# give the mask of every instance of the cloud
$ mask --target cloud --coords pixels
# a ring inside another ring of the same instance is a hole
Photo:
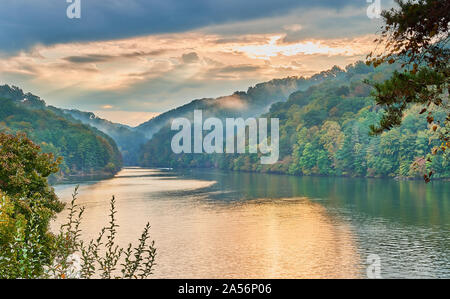
[[[340,9],[349,5],[362,8],[366,7],[365,1],[359,0],[280,0],[276,1],[270,0],[189,0],[133,0],[121,1],[113,0],[91,1],[81,1],[81,19],[67,19],[66,10],[69,4],[65,1],[45,0],[15,0],[2,2],[2,11],[5,12],[0,20],[0,50],[7,52],[12,52],[31,48],[37,44],[50,45],[60,43],[120,39],[146,35],[182,32],[206,27],[215,24],[228,24],[238,21],[253,20],[279,16],[298,9],[307,10],[318,8]]]
[[[218,73],[236,73],[249,72],[253,72],[258,70],[262,67],[259,66],[249,65],[230,65],[232,66],[228,66],[212,70]]]
[[[198,61],[199,61],[199,57],[197,53],[196,52],[193,52],[189,53],[183,54],[181,58],[183,62],[188,64],[190,63],[194,63]]]
[[[283,28],[288,31],[297,32],[301,30],[302,30],[303,27],[299,24],[293,24],[291,25],[285,25]]]
[[[138,111],[159,112],[174,108],[196,98],[212,98],[243,90],[257,83],[289,76],[309,76],[337,65],[341,67],[360,59],[373,49],[373,36],[377,23],[368,19],[365,13],[365,1],[291,1],[291,9],[268,10],[278,5],[276,1],[224,1],[217,1],[218,5],[207,8],[214,15],[230,13],[229,19],[223,15],[214,21],[214,25],[202,26],[210,22],[210,14],[191,21],[194,15],[201,16],[196,10],[189,16],[182,16],[180,11],[151,28],[152,34],[129,37],[138,32],[145,34],[149,20],[141,21],[142,31],[132,31],[141,14],[150,17],[153,13],[146,10],[147,2],[130,0],[126,1],[88,1],[82,13],[82,19],[70,21],[73,35],[65,36],[67,27],[42,22],[42,26],[46,27],[48,38],[32,24],[32,20],[24,18],[23,28],[18,25],[7,32],[0,30],[0,51],[8,48],[23,49],[22,29],[27,28],[27,34],[36,33],[36,38],[32,37],[24,44],[36,46],[21,51],[0,55],[0,83],[14,84],[43,97],[49,104],[66,108],[76,108],[89,111]],[[193,0],[171,8],[175,0],[168,0],[164,9],[186,9],[185,13],[190,13],[191,6],[202,5],[205,0]],[[168,27],[177,13],[183,22],[195,22],[188,26],[181,26],[169,31]],[[96,10],[86,10],[94,3],[101,6],[108,2],[112,6],[99,11],[95,22],[91,19]],[[108,32],[103,32],[102,26],[110,23],[110,16],[114,12],[118,16]],[[238,18],[251,5],[259,12]],[[7,46],[2,38],[13,32],[18,35],[17,40],[10,38]],[[95,25],[83,34],[82,25],[90,23]],[[8,16],[0,20],[0,27],[13,17]],[[41,18],[38,9],[32,18]],[[37,1],[26,1],[33,7]],[[287,5],[285,1],[281,1],[280,6]],[[49,14],[54,9],[48,5]],[[20,5],[25,0],[16,0]],[[128,14],[127,19],[121,14]],[[237,6],[231,7],[232,2]]]
[[[232,44],[253,43],[255,44],[267,42],[270,40],[266,37],[262,36],[257,36],[253,35],[251,36],[240,36],[222,37],[214,41],[214,43],[219,44]]]
[[[159,112],[176,107],[196,98],[213,97],[226,95],[263,81],[290,76],[307,76],[331,67],[336,64],[342,67],[364,56],[372,47],[373,36],[367,35],[349,38],[322,39],[318,40],[312,39],[295,42],[285,42],[283,37],[287,34],[280,32],[273,34],[249,34],[229,36],[199,32],[190,32],[182,34],[166,34],[118,40],[62,44],[51,46],[37,46],[30,51],[0,59],[0,82],[18,85],[43,97],[49,104],[66,108],[76,108],[93,112],[103,106],[110,105],[115,110],[122,110]],[[227,43],[217,43],[217,40],[228,38]]]
[[[316,54],[320,54],[332,56],[342,55],[345,56],[353,56],[358,54],[360,55],[365,53],[354,47],[354,44],[344,44],[338,40],[333,41],[319,40],[310,40],[292,43],[287,43],[282,39],[286,36],[279,35],[281,36],[273,36],[268,43],[256,45],[244,45],[234,46],[232,50],[244,53],[251,58],[258,59],[268,59],[279,55],[290,56],[294,56],[300,54],[311,55]]]
[[[106,62],[114,60],[128,58],[126,59],[142,57],[155,56],[160,55],[168,51],[167,49],[164,50],[160,49],[159,50],[147,51],[149,52],[139,51],[120,53],[120,55],[110,55],[92,54],[88,54],[80,56],[73,56],[65,57],[62,59],[72,63],[81,63],[79,64],[88,63],[97,63]]]
[[[72,63],[88,63],[103,62],[111,60],[114,56],[108,55],[88,54],[90,55],[80,56],[70,56],[62,59]]]
[[[110,121],[127,125],[134,127],[155,117],[161,113],[153,112],[129,111],[93,111],[99,117],[110,120]]]
[[[204,80],[219,80],[223,79],[232,80],[239,80],[244,78],[248,78],[250,76],[259,76],[258,71],[260,71],[262,67],[257,65],[242,64],[240,65],[231,65],[218,67],[214,67],[206,69],[201,77]]]
[[[290,64],[294,67],[295,67],[299,68],[304,66],[302,62],[301,64],[301,61],[294,61],[296,60],[292,61],[291,62]]]
[[[234,95],[222,97],[218,98],[216,102],[223,108],[228,109],[239,110],[246,109],[247,107],[247,102],[243,101],[240,97],[239,95],[234,94]]]

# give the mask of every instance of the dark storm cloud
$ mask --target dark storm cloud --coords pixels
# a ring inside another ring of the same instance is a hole
[[[297,8],[307,9],[315,7],[340,8],[351,5],[361,7],[367,4],[365,0],[245,0],[99,0],[81,0],[81,19],[68,19],[66,15],[67,5],[66,0],[1,0],[0,35],[0,51],[7,52],[13,52],[18,50],[27,49],[36,44],[42,44],[46,45],[65,42],[103,40],[129,37],[148,34],[181,32],[215,24],[223,24],[228,22],[249,20],[283,14]]]

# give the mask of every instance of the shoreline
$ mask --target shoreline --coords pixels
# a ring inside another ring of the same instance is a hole
[[[150,166],[135,166],[135,168],[152,169],[171,170],[176,171],[185,170],[183,171],[192,170],[213,170],[227,172],[245,173],[264,174],[277,175],[295,177],[308,177],[331,178],[337,178],[360,179],[377,179],[399,181],[423,181],[423,177],[398,177],[400,176],[392,177],[386,176],[376,177],[358,176],[336,175],[299,175],[291,174],[283,172],[267,171],[268,172],[245,170],[236,170],[222,169],[214,167],[196,167],[182,168],[172,167]],[[450,182],[450,178],[432,178],[431,181]],[[126,168],[131,168],[129,167],[123,167]]]

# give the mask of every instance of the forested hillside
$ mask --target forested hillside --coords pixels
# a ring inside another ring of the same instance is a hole
[[[441,153],[428,161],[428,155],[435,146],[439,146],[439,127],[435,131],[430,129],[425,115],[419,115],[420,108],[411,106],[405,115],[401,126],[377,136],[369,136],[370,126],[378,122],[384,110],[374,105],[370,87],[362,81],[382,82],[387,79],[397,67],[393,65],[385,65],[375,69],[359,62],[349,66],[344,70],[337,67],[309,78],[295,77],[274,80],[251,87],[247,92],[237,92],[232,95],[218,98],[197,100],[161,115],[135,128],[113,123],[97,117],[92,113],[75,110],[65,110],[49,106],[38,97],[14,87],[0,86],[0,130],[4,132],[24,132],[46,152],[51,152],[64,158],[60,175],[78,175],[102,173],[115,173],[122,165],[122,156],[126,165],[138,165],[148,167],[211,167],[234,170],[283,173],[297,175],[309,175],[416,178],[433,169],[436,178],[450,178],[449,153]],[[170,144],[172,137],[176,132],[170,130],[171,120],[177,117],[191,118],[195,109],[203,110],[203,117],[233,118],[262,116],[280,119],[280,161],[273,165],[261,165],[258,154],[235,155],[231,154],[173,154]],[[446,114],[434,106],[436,121],[445,118]]]
[[[138,155],[140,148],[147,140],[144,134],[133,128],[125,125],[114,123],[98,117],[93,112],[85,112],[77,110],[62,110],[64,113],[69,115],[85,124],[89,125],[101,131],[111,137],[116,143],[122,155],[123,159],[124,165],[129,166],[135,166],[138,162]]]
[[[327,80],[340,77],[344,72],[340,69],[335,67],[327,71],[324,71],[309,78],[301,77],[291,77],[280,79],[276,79],[266,82],[258,84],[252,87],[248,88],[247,92],[236,92],[229,96],[225,96],[217,98],[208,98],[195,100],[187,104],[164,113],[136,127],[136,130],[150,138],[161,129],[169,124],[173,118],[184,117],[189,117],[189,114],[196,109],[201,109],[208,115],[222,118],[227,117],[245,117],[256,116],[267,112],[271,104],[285,100],[288,95],[297,90],[303,90]]]
[[[422,177],[425,172],[433,170],[436,178],[450,178],[450,168],[448,154],[433,156],[431,162],[427,161],[427,155],[433,147],[440,145],[438,134],[441,128],[434,131],[430,129],[425,115],[419,115],[419,108],[413,106],[405,113],[402,125],[378,136],[369,137],[369,126],[377,123],[383,111],[374,105],[370,86],[362,82],[366,79],[377,83],[389,79],[396,65],[384,65],[375,69],[360,62],[341,70],[332,69],[337,76],[330,76],[319,84],[311,86],[305,90],[294,91],[285,101],[273,104],[268,113],[263,116],[280,119],[280,161],[273,165],[261,165],[257,154],[236,155],[230,154],[173,154],[170,146],[171,138],[175,133],[167,125],[144,146],[140,156],[140,165],[145,166],[176,167],[212,167],[233,170],[271,172],[298,175],[353,176],[362,177],[394,177],[411,178]],[[435,119],[445,119],[446,113],[437,108],[429,107],[435,110]]]
[[[18,87],[0,86],[0,132],[13,133],[24,132],[36,143],[41,146],[42,150],[64,158],[58,176],[62,177],[70,175],[94,175],[98,174],[105,175],[116,173],[122,166],[122,159],[119,151],[115,143],[110,137],[96,129],[85,125],[68,115],[64,117],[58,109],[46,106],[45,102],[38,97],[29,93],[25,94]]]

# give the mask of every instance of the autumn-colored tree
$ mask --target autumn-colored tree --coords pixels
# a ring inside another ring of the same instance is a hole
[[[371,53],[368,57],[367,65],[371,64],[376,67],[386,62],[390,64],[399,63],[403,71],[393,73],[393,77],[382,83],[371,84],[375,87],[375,100],[378,105],[384,108],[385,112],[378,126],[371,126],[372,133],[377,135],[401,124],[404,112],[411,104],[418,104],[423,106],[421,114],[428,113],[427,120],[432,130],[438,132],[442,141],[442,146],[433,149],[432,153],[436,154],[439,150],[445,152],[450,146],[450,106],[448,98],[450,88],[449,83],[450,70],[449,65],[450,50],[449,48],[450,0],[424,0],[410,1],[396,0],[398,7],[381,13],[385,23],[380,37],[375,40],[384,51],[377,54]],[[447,116],[445,120],[436,120],[432,112],[436,106],[447,110]],[[432,172],[425,175],[425,180],[429,181]]]
[[[37,201],[51,212],[58,212],[63,209],[63,205],[58,199],[53,189],[48,183],[48,177],[52,174],[58,172],[58,166],[61,161],[61,158],[55,159],[52,154],[41,153],[40,147],[35,144],[22,133],[15,135],[0,133],[0,189],[5,193],[11,197],[19,200],[24,215],[31,205]]]
[[[47,180],[48,176],[57,172],[61,158],[55,160],[51,154],[41,153],[40,147],[36,145],[23,134],[11,135],[0,133],[0,279],[35,278],[91,278],[98,273],[102,279],[116,277],[116,271],[120,266],[121,278],[145,278],[152,274],[155,261],[156,250],[149,234],[150,224],[146,226],[139,240],[138,246],[133,248],[131,244],[126,248],[121,248],[114,243],[117,230],[115,203],[114,196],[111,203],[110,225],[102,229],[98,238],[85,244],[81,240],[79,227],[84,209],[75,204],[78,187],[75,191],[69,210],[68,222],[62,226],[59,235],[53,234],[49,228],[49,221],[58,212],[62,210],[64,206],[59,200]],[[73,263],[74,254],[80,258],[79,269]]]
[[[57,172],[60,159],[55,160],[51,154],[41,153],[40,147],[36,145],[22,133],[15,135],[0,133],[0,191],[4,194],[2,200],[7,200],[9,222],[17,233],[10,235],[11,239],[5,235],[0,244],[0,251],[10,250],[11,244],[19,239],[25,244],[39,244],[39,249],[34,248],[31,252],[25,253],[32,259],[25,259],[35,261],[25,268],[30,269],[28,275],[34,275],[42,270],[37,261],[47,262],[51,257],[51,248],[54,237],[49,231],[49,221],[65,207],[59,200],[48,182],[48,177],[53,173]],[[13,254],[9,257],[22,256],[22,254]],[[12,246],[14,250],[20,247]]]

